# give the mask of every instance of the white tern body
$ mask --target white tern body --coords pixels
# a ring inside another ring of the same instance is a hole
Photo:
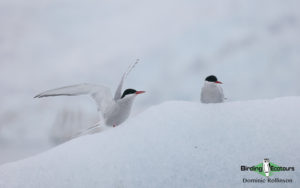
[[[217,83],[205,81],[203,88],[202,86],[201,95],[201,102],[204,103],[222,103],[224,100],[224,96],[222,87]]]

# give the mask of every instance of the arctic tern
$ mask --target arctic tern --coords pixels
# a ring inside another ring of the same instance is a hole
[[[219,85],[223,83],[219,81],[218,81],[217,77],[213,75],[209,75],[211,76],[206,77],[204,85],[202,88],[201,93],[201,102],[204,103],[222,103],[224,100],[224,96],[222,87]]]
[[[119,84],[114,96],[114,98],[109,88],[105,86],[101,85],[87,84],[81,84],[63,87],[51,90],[46,91],[35,96],[34,98],[38,98],[54,96],[69,96],[86,95],[90,95],[94,99],[97,104],[99,113],[104,121],[99,122],[89,129],[85,130],[87,132],[103,124],[114,127],[119,125],[125,121],[129,117],[130,113],[135,97],[140,94],[145,93],[145,91],[137,91],[134,89],[127,89],[122,93],[123,82],[131,71],[139,61],[137,60],[136,62],[129,66],[128,70],[124,73]]]

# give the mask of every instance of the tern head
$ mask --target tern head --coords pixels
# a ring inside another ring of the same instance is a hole
[[[218,81],[217,77],[213,75],[209,75],[211,76],[206,77],[205,81],[212,83],[221,84],[223,83],[219,81]]]
[[[134,89],[126,89],[123,93],[122,97],[121,98],[121,99],[128,96],[132,96],[135,95],[135,96],[146,92],[144,91],[137,91]]]

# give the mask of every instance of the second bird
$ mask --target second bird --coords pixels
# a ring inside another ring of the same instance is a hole
[[[209,75],[211,76],[206,77],[204,84],[201,91],[201,102],[204,103],[220,103],[224,102],[224,96],[222,87],[219,85],[223,83],[219,81],[218,81],[217,77],[213,75]]]

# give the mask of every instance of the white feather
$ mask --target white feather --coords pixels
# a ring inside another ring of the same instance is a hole
[[[35,98],[49,97],[52,96],[70,96],[85,95],[89,95],[94,99],[97,104],[98,108],[101,112],[105,112],[110,105],[112,105],[112,95],[110,90],[108,87],[100,85],[84,84],[77,84],[79,85],[75,85],[63,87],[46,91],[35,96]]]
[[[139,63],[139,59],[137,59],[134,63],[129,66],[128,69],[123,75],[117,89],[115,93],[114,100],[116,101],[120,99],[121,99],[122,94],[122,90],[123,84],[124,81],[131,71],[136,65],[137,64]]]

